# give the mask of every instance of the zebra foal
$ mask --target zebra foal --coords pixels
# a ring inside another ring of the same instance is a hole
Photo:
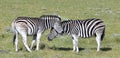
[[[63,21],[62,23],[63,33],[65,33],[72,36],[73,44],[73,51],[79,52],[78,43],[78,39],[79,37],[86,38],[90,37],[94,35],[96,35],[97,49],[98,52],[100,49],[100,44],[103,39],[103,38],[105,34],[105,26],[104,22],[100,19],[94,19],[96,18],[92,19],[80,20],[73,20]],[[48,37],[48,40],[52,40],[54,37],[58,35],[58,32],[55,31],[55,29],[52,29]]]
[[[15,44],[16,50],[17,52],[18,50],[18,33],[22,36],[22,40],[25,47],[26,47],[27,51],[31,52],[31,50],[33,46],[33,45],[35,42],[36,40],[36,50],[40,50],[39,49],[40,38],[42,34],[46,29],[50,28],[54,29],[59,33],[61,33],[63,30],[61,26],[61,18],[59,16],[55,15],[43,15],[39,18],[27,17],[19,17],[15,20],[12,22],[12,27],[14,34],[13,43]],[[27,42],[27,35],[33,35],[33,39],[31,45],[31,49],[28,47]]]

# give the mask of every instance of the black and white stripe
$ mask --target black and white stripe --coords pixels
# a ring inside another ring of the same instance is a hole
[[[78,52],[79,51],[78,46],[78,37],[86,38],[90,37],[94,35],[96,36],[96,40],[98,45],[97,50],[98,52],[100,49],[100,44],[103,39],[105,31],[105,26],[104,22],[100,19],[98,19],[92,18],[94,19],[80,20],[71,20],[63,21],[62,23],[63,33],[66,33],[72,36],[73,40],[73,46],[74,44],[73,49],[73,51],[77,51]],[[52,30],[51,31],[51,32],[48,38],[49,40],[53,40],[51,39],[53,38],[58,34],[54,29]]]
[[[62,31],[61,22],[61,18],[59,16],[55,15],[43,15],[39,18],[27,17],[19,17],[14,21],[12,23],[12,28],[14,32],[14,37],[13,42],[15,43],[16,47],[16,51],[18,51],[18,33],[22,36],[24,45],[25,45],[26,48],[30,53],[31,51],[27,44],[27,35],[33,35],[33,40],[31,44],[31,48],[32,48],[35,41],[36,39],[37,43],[36,50],[39,50],[39,43],[41,35],[46,29],[51,28],[55,29],[58,33],[61,33]]]

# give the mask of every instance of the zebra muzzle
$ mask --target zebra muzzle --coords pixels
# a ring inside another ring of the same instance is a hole
[[[52,41],[53,40],[48,37],[48,41]]]

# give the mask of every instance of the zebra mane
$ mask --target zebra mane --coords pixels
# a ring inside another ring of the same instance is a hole
[[[30,17],[20,16],[22,17],[17,17],[17,19],[13,21],[21,20],[22,18],[22,20],[33,19],[40,19],[37,17]]]
[[[64,23],[69,23],[73,21],[81,21],[79,20],[69,20],[71,19],[63,21],[61,22]]]
[[[89,19],[82,19],[84,20],[76,19],[64,19],[66,20],[61,22],[64,23],[74,21],[83,21],[92,20],[96,19],[97,20],[102,20],[100,19],[93,18]]]
[[[59,15],[43,15],[41,16],[40,17],[40,18],[51,17],[59,18],[60,22],[61,20],[61,19]]]

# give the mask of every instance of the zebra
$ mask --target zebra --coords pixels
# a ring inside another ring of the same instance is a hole
[[[12,29],[14,33],[13,42],[13,44],[15,44],[16,51],[18,51],[18,33],[22,36],[22,40],[24,45],[28,52],[33,52],[31,50],[33,46],[33,45],[35,42],[36,40],[36,50],[40,50],[39,49],[40,38],[43,32],[47,29],[52,28],[50,29],[54,29],[59,33],[61,33],[63,30],[61,26],[61,18],[57,15],[43,15],[38,18],[34,17],[17,17],[17,19],[12,22]],[[27,36],[29,35],[33,35],[32,44],[31,42],[31,47],[29,48],[27,44]]]
[[[61,25],[62,23],[63,32],[60,34],[64,34],[65,33],[72,36],[73,46],[73,51],[78,52],[79,52],[78,43],[78,39],[79,37],[86,38],[90,37],[94,35],[96,36],[97,47],[97,51],[101,50],[100,49],[100,44],[103,39],[105,35],[105,26],[104,22],[100,19],[92,18],[93,19],[79,20],[67,20],[62,22]],[[53,29],[50,31],[50,33],[48,37],[49,42],[50,41],[58,35],[59,33],[55,31],[57,30]]]

